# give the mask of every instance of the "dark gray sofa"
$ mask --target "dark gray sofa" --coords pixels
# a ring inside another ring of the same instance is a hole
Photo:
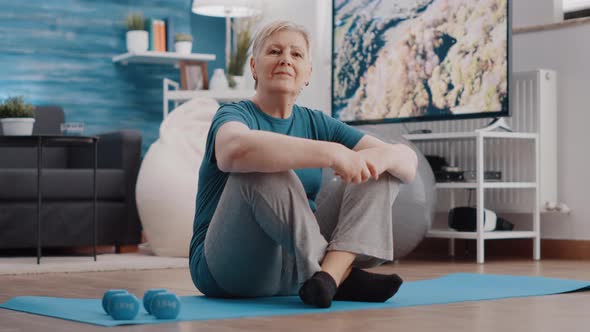
[[[92,147],[44,147],[43,152],[42,190],[43,198],[41,218],[42,222],[42,247],[68,247],[92,245],[92,199],[93,195],[92,188]],[[116,245],[139,244],[141,238],[141,229],[135,201],[135,186],[141,158],[141,134],[134,130],[126,130],[99,135],[98,148],[97,192],[97,245]],[[21,147],[0,147],[0,248],[36,248],[37,210],[37,148]],[[60,124],[64,122],[64,111],[58,106],[39,106],[36,111],[36,120],[33,133],[44,135],[60,135]]]

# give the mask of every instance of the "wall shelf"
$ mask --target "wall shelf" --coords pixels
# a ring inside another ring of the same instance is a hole
[[[176,65],[181,61],[203,62],[214,61],[217,57],[213,54],[204,54],[198,53],[182,54],[174,52],[166,52],[147,51],[143,52],[131,52],[118,55],[113,57],[112,60],[115,63],[120,63],[124,65],[131,63],[158,64],[165,64]]]
[[[211,98],[221,103],[239,101],[251,98],[255,94],[255,90],[247,89],[236,90],[232,89],[216,90],[180,90],[180,84],[170,79],[164,78],[163,81],[163,119],[165,119],[169,112],[169,103],[172,102],[176,108],[182,103],[194,98],[200,97]]]
[[[450,229],[446,230],[442,229],[432,229],[427,232],[427,237],[434,238],[464,239],[477,239],[478,237],[477,232],[461,232]],[[520,238],[533,238],[537,235],[532,231],[494,231],[492,232],[484,232],[483,237],[485,239],[497,239]]]
[[[534,182],[483,182],[481,186],[485,189],[516,189],[520,188],[525,189],[532,189],[537,187],[537,184]],[[479,186],[477,182],[436,182],[436,188],[443,189],[477,189]]]
[[[486,138],[498,138],[521,139],[536,139],[538,135],[535,133],[502,132],[501,132],[472,131],[470,132],[456,132],[440,133],[418,134],[407,134],[402,136],[411,141],[433,141],[450,140],[473,139],[479,136]]]
[[[247,99],[251,97],[255,94],[255,90],[236,90],[229,89],[225,90],[169,90],[167,93],[167,99],[172,102],[181,102],[189,100],[193,98],[200,97],[205,97],[212,98],[220,102],[228,102]]]

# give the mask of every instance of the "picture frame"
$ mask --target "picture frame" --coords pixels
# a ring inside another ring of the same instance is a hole
[[[180,61],[181,87],[182,90],[205,90],[209,88],[207,65],[206,62],[194,61]]]

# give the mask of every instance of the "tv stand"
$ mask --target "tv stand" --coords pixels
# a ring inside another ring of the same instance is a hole
[[[498,117],[500,118],[495,118],[485,127],[478,129],[474,130],[480,132],[486,132],[493,131],[497,129],[502,130],[508,132],[512,132],[512,130],[508,124],[506,122],[504,117]]]

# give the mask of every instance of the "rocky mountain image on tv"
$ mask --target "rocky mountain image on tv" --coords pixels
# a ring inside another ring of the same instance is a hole
[[[334,0],[333,53],[333,116],[343,121],[395,119],[413,117],[446,116],[475,113],[505,111],[507,107],[508,81],[508,0]]]

